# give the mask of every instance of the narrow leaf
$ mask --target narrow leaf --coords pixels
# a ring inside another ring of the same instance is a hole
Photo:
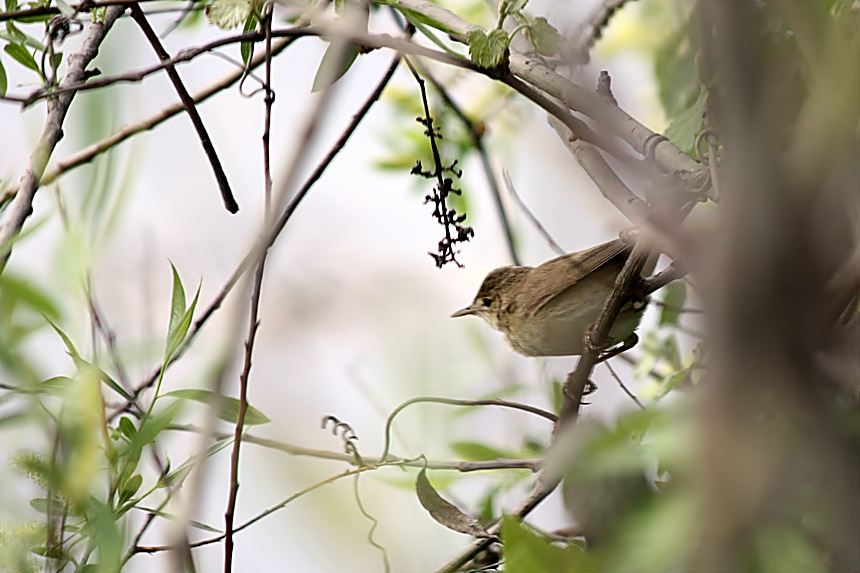
[[[161,487],[170,486],[179,483],[186,478],[197,462],[199,456],[193,456],[182,464],[175,470],[164,477],[160,482]],[[233,443],[233,435],[228,438],[220,441],[208,448],[205,458],[208,458],[224,449],[228,446]]]
[[[38,65],[33,57],[26,48],[18,44],[10,44],[5,45],[4,49],[10,56],[24,66],[39,73],[39,69]]]
[[[165,356],[165,363],[172,359],[174,355],[184,340],[187,333],[190,327],[194,311],[199,298],[200,290],[200,285],[199,285],[194,299],[192,303],[178,319],[174,324],[172,314],[171,319],[172,324],[168,334],[168,338]],[[184,292],[183,294],[183,307],[184,305]]]
[[[440,496],[430,483],[426,475],[426,469],[422,469],[417,476],[416,485],[416,492],[421,504],[437,522],[452,530],[476,537],[488,537],[488,533],[481,526],[477,519],[471,517]]]
[[[240,49],[243,63],[247,65],[248,62],[253,54],[253,49],[254,43],[249,41],[241,42]],[[257,20],[256,16],[252,13],[246,20],[244,26],[243,33],[248,33],[256,30]]]
[[[164,396],[190,400],[209,405],[215,404],[216,396],[212,391],[192,389],[185,389],[169,392]],[[240,401],[234,398],[225,396],[221,396],[221,410],[217,417],[231,423],[236,423],[238,420],[238,414]],[[258,425],[270,422],[270,419],[260,411],[249,404],[247,407],[244,421],[245,425]]]
[[[358,45],[351,43],[345,46],[338,42],[331,42],[323,56],[314,79],[312,88],[312,92],[318,92],[325,89],[345,75],[345,74],[356,60],[359,53]],[[333,72],[331,69],[337,67]]]
[[[119,504],[122,505],[132,497],[139,490],[143,480],[141,474],[135,474],[122,483],[119,488]]]
[[[665,287],[665,295],[663,299],[664,306],[661,309],[659,321],[659,326],[664,326],[669,325],[673,326],[677,325],[681,312],[686,300],[686,296],[687,292],[686,285],[683,281],[675,281]]]
[[[5,69],[2,64],[0,61],[0,96],[5,96],[8,86],[8,81]]]
[[[178,273],[171,261],[171,267],[173,275],[173,291],[171,303],[171,311],[168,332],[170,333],[174,331],[178,323],[185,312],[186,308],[186,300],[184,288]]]

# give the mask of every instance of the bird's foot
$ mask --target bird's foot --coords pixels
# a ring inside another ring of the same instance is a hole
[[[616,356],[633,348],[638,342],[638,337],[635,333],[631,335],[621,343],[604,351],[597,360],[596,363],[600,363],[615,357]]]

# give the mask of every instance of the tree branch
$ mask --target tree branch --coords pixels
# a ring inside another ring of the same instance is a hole
[[[0,224],[0,274],[4,270],[10,256],[13,242],[20,232],[26,220],[32,213],[32,204],[41,179],[50,157],[63,134],[63,122],[75,92],[69,92],[49,101],[46,121],[41,137],[30,159],[30,166],[25,172],[19,184],[19,191],[9,207],[6,221]],[[61,85],[69,85],[83,82],[88,76],[87,67],[97,55],[99,47],[112,26],[125,10],[125,6],[111,6],[107,10],[103,21],[93,23],[79,51],[68,58],[68,71]]]
[[[198,112],[193,99],[188,92],[173,64],[167,64],[165,69],[179,96],[199,137],[202,146],[212,167],[226,209],[231,213],[236,213],[239,209],[231,190],[227,178],[208,133]],[[131,4],[131,16],[141,29],[159,58],[163,62],[169,62],[171,58],[162,45],[158,37],[153,30],[138,3]]]

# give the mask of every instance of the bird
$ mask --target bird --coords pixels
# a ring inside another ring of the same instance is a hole
[[[453,318],[472,315],[482,318],[494,329],[503,332],[512,349],[526,356],[556,356],[581,355],[584,351],[583,334],[598,318],[604,304],[614,287],[615,280],[632,251],[632,245],[618,238],[581,251],[566,254],[545,262],[537,267],[521,266],[506,266],[495,269],[487,275],[470,305],[452,314]],[[635,333],[648,302],[646,297],[627,301],[609,332],[609,346],[631,340],[635,343]],[[649,274],[653,271],[657,256],[651,256],[642,272]]]

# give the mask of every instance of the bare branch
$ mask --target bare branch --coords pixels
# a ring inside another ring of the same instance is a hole
[[[607,341],[610,329],[622,307],[628,299],[631,289],[641,278],[641,273],[650,255],[650,249],[640,238],[615,282],[615,286],[612,293],[605,302],[598,321],[587,331],[585,349],[575,369],[567,378],[564,388],[564,398],[559,416],[559,421],[554,435],[559,435],[562,428],[572,423],[578,416],[582,396],[592,369],[597,364],[599,355]]]
[[[633,400],[640,409],[645,410],[646,408],[644,404],[639,400],[637,396],[630,391],[612,367],[609,360],[603,362],[619,386],[624,392],[625,394]]]
[[[0,12],[0,22],[18,19],[60,14],[59,7],[42,6],[40,7],[10,11]],[[101,1],[87,1],[76,4],[70,4],[70,7],[76,12],[90,11],[93,9],[113,6],[126,7],[132,4],[151,2],[158,1],[156,0],[103,0]]]
[[[558,255],[562,255],[566,252],[553,238],[542,224],[528,208],[517,193],[514,185],[507,170],[503,170],[503,177],[507,188],[509,192],[514,198],[520,208],[537,229],[551,247]]]
[[[212,167],[226,209],[231,213],[236,213],[239,209],[231,190],[226,175],[194,102],[184,85],[173,64],[168,64],[165,69],[179,96],[199,137],[202,146]],[[138,3],[131,4],[131,16],[141,29],[159,58],[163,62],[168,62],[170,58],[148,21]]]

